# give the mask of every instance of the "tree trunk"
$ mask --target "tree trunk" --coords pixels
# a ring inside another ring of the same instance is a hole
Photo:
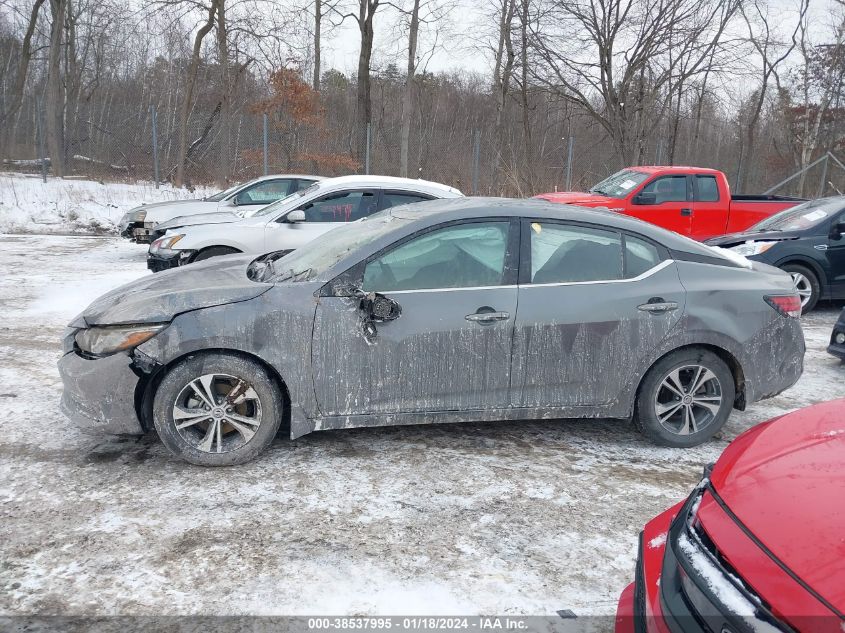
[[[64,118],[64,111],[65,99],[63,79],[61,75],[61,53],[67,8],[67,0],[50,0],[52,20],[48,58],[45,116],[46,140],[47,149],[53,174],[60,177],[65,175]]]
[[[525,155],[524,173],[526,174],[530,191],[534,189],[534,175],[532,150],[533,148],[528,97],[528,27],[530,0],[522,0],[520,21],[521,55],[521,84],[520,89],[522,112],[523,134],[523,144]]]
[[[320,91],[321,67],[321,37],[322,15],[322,4],[321,0],[315,0],[314,55],[313,80],[312,84],[314,91]]]
[[[196,79],[202,43],[203,39],[210,31],[214,25],[219,0],[213,0],[208,10],[207,20],[195,35],[191,59],[185,81],[185,91],[180,109],[179,122],[179,142],[174,183],[177,187],[182,187],[185,180],[186,157],[188,146],[188,122]]]
[[[404,87],[402,110],[400,160],[400,177],[408,177],[408,161],[411,118],[413,81],[415,76],[417,40],[419,25],[419,16],[420,0],[414,0],[410,21],[407,71]]]
[[[356,118],[357,128],[357,158],[363,165],[367,152],[367,127],[371,120],[371,103],[370,70],[374,33],[373,28],[373,18],[381,0],[359,0],[359,11],[358,22],[361,39],[361,45],[358,64],[357,91],[357,114]]]
[[[220,67],[220,88],[221,92],[220,99],[221,104],[219,141],[219,161],[217,179],[218,186],[222,189],[227,188],[231,169],[231,158],[230,154],[231,140],[231,105],[230,90],[228,37],[225,13],[225,0],[218,0],[217,29],[218,60]]]
[[[0,117],[0,156],[5,156],[14,128],[14,120],[22,105],[23,97],[29,65],[32,55],[31,43],[37,23],[38,14],[45,0],[35,0],[32,7],[21,47],[21,52],[13,86],[10,106]]]

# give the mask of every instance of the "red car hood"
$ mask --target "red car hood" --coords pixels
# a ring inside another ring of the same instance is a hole
[[[845,610],[845,475],[845,398],[799,410],[754,428],[737,438],[724,452],[711,473],[711,482],[716,491],[739,519],[778,559],[841,612]]]
[[[616,198],[583,192],[556,192],[552,193],[545,193],[534,196],[536,198],[562,204],[569,204],[590,207],[594,207],[605,206],[611,209],[623,207],[623,201]]]

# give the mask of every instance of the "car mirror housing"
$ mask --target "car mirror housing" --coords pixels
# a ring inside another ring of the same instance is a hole
[[[845,231],[845,222],[841,221],[832,225],[830,231],[829,235],[830,239],[837,240],[841,239],[843,234]]]
[[[401,316],[401,307],[399,303],[394,300],[379,293],[372,292],[365,295],[361,300],[360,306],[362,310],[370,320],[377,322],[385,322],[394,320]]]
[[[305,212],[301,209],[296,209],[289,212],[285,217],[285,222],[290,223],[298,223],[306,221]]]
[[[656,194],[649,192],[641,192],[634,197],[632,202],[636,205],[651,205],[656,204]]]

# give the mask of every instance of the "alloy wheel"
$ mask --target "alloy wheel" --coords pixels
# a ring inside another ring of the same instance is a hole
[[[666,375],[658,387],[654,403],[656,417],[662,427],[676,435],[688,435],[699,432],[713,422],[721,409],[723,400],[721,383],[714,372],[702,365],[687,365],[673,370]]]
[[[803,274],[799,272],[791,272],[790,274],[793,280],[794,286],[796,291],[800,297],[802,309],[810,302],[813,292],[812,285],[809,279]]]
[[[240,378],[226,374],[205,374],[191,381],[182,388],[173,404],[172,413],[176,430],[185,441],[199,450],[208,453],[225,453],[242,447],[252,439],[261,423],[262,411],[259,396],[250,384]]]

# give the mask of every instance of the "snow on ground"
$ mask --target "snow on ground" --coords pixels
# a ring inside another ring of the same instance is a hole
[[[0,172],[0,231],[20,233],[108,233],[114,231],[116,223],[126,211],[141,204],[187,198],[201,197],[215,193],[215,189],[199,188],[192,192],[186,189],[177,189],[168,184],[161,184],[157,190],[152,182],[138,182],[133,184],[111,183],[77,179],[48,178],[47,183],[43,183],[39,175]]]
[[[554,614],[557,609],[604,616],[609,630],[619,594],[633,578],[638,533],[645,522],[690,493],[705,463],[714,461],[730,439],[757,422],[810,403],[845,396],[845,367],[823,351],[839,309],[829,305],[803,318],[808,345],[805,374],[794,389],[731,417],[722,438],[688,451],[651,447],[624,422],[591,420],[445,425],[319,432],[293,441],[279,439],[259,460],[241,467],[213,470],[198,468],[171,457],[155,437],[123,442],[84,435],[69,424],[57,408],[61,387],[55,364],[63,326],[102,290],[145,274],[144,249],[113,238],[0,235],[0,295],[3,299],[0,353],[0,614],[127,615],[162,614]]]

